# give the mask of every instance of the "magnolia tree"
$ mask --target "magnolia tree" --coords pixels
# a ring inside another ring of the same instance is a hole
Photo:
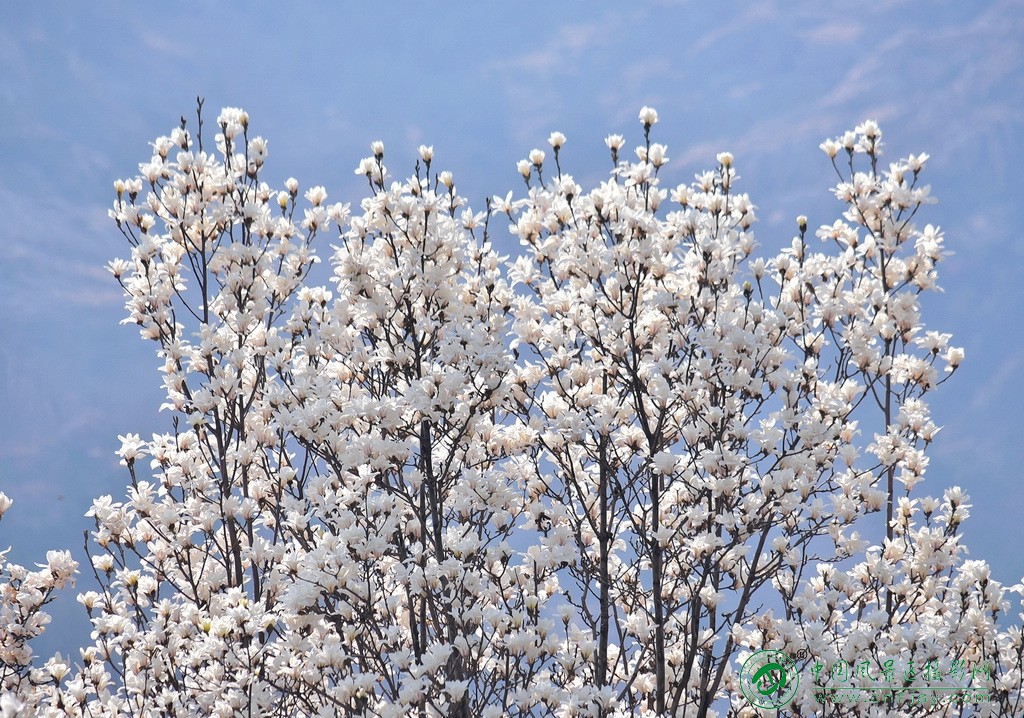
[[[969,500],[958,488],[937,499],[917,494],[935,432],[924,396],[953,373],[963,356],[947,334],[924,330],[917,297],[934,286],[944,241],[938,229],[913,223],[929,192],[917,182],[927,155],[881,166],[881,132],[871,121],[821,146],[836,166],[842,218],[811,235],[802,216],[795,239],[775,257],[754,258],[753,203],[737,190],[733,157],[726,152],[692,184],[663,189],[658,177],[668,150],[650,138],[658,114],[644,107],[635,162],[620,156],[626,140],[610,135],[611,177],[586,190],[562,169],[563,134],[519,164],[526,193],[495,198],[474,214],[425,146],[410,177],[391,175],[378,142],[356,171],[369,185],[357,212],[290,178],[279,191],[261,179],[268,148],[240,109],[222,111],[212,142],[198,121],[157,139],[138,177],[116,183],[113,218],[132,250],[109,268],[126,293],[127,320],[158,347],[172,430],[147,440],[129,433],[118,452],[131,480],[126,496],[93,502],[89,589],[78,596],[93,625],[92,642],[75,657],[35,660],[29,642],[48,622],[43,607],[78,568],[67,552],[52,552],[39,572],[4,564],[0,624],[4,713],[61,716],[612,716],[1013,715],[1021,711],[1022,632],[1009,594],[959,543]],[[333,235],[332,288],[308,284],[320,236]],[[513,262],[497,254],[490,237],[506,223],[524,249]],[[913,691],[950,675],[970,688],[924,701]],[[876,689],[883,679],[889,699],[843,702],[835,690]],[[749,660],[765,650],[790,662],[749,676]]]

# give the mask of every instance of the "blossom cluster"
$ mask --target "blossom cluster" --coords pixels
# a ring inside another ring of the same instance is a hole
[[[54,682],[59,682],[70,670],[69,664],[58,654],[50,658],[41,666],[36,665],[31,641],[43,633],[51,618],[44,608],[56,598],[56,592],[73,582],[78,568],[69,551],[50,550],[46,555],[46,563],[32,571],[7,559],[10,549],[0,551],[0,712],[6,715],[12,711],[25,709],[25,700],[34,701]],[[0,520],[14,503],[6,494],[0,492]]]

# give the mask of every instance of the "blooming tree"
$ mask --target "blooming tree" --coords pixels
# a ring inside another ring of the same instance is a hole
[[[540,409],[536,478],[558,529],[540,543],[572,537],[577,556],[566,569],[576,581],[565,590],[565,602],[577,609],[569,621],[555,679],[568,700],[610,708],[617,701],[634,712],[675,715],[708,710],[723,684],[736,643],[735,628],[753,621],[760,611],[754,596],[779,573],[786,553],[800,549],[827,521],[822,515],[802,521],[800,513],[814,510],[811,501],[838,488],[820,474],[845,428],[849,405],[839,388],[818,386],[816,373],[793,361],[785,343],[794,338],[781,311],[753,298],[753,287],[737,279],[742,263],[753,249],[753,207],[746,196],[734,193],[735,170],[727,153],[719,156],[719,169],[671,192],[677,209],[660,218],[657,212],[670,193],[659,187],[657,174],[666,160],[664,147],[649,141],[656,114],[646,109],[641,116],[646,136],[637,163],[617,163],[622,138],[608,138],[616,171],[612,179],[587,195],[561,169],[551,187],[536,187],[518,216],[515,232],[534,254],[519,259],[512,276],[530,288],[534,296],[517,304],[517,341],[532,350],[522,372],[529,399],[521,407],[524,419]],[[562,137],[551,137],[557,160]],[[783,402],[772,403],[776,392],[785,390]]]
[[[969,665],[989,695],[976,706],[975,715],[1017,715],[1021,709],[1022,634],[1020,626],[1001,633],[998,627],[1024,615],[1010,611],[1009,593],[1024,594],[1024,583],[1007,589],[991,579],[986,562],[966,559],[958,530],[968,515],[968,496],[955,486],[941,497],[913,498],[912,490],[923,479],[928,462],[925,450],[938,430],[922,397],[947,379],[963,358],[963,350],[949,345],[950,334],[923,330],[918,295],[936,287],[936,265],[943,257],[943,235],[930,224],[919,230],[912,220],[929,198],[929,188],[918,183],[927,155],[911,156],[881,169],[882,135],[876,124],[868,121],[852,132],[820,145],[835,165],[839,180],[834,193],[847,206],[842,218],[818,230],[817,236],[833,245],[834,253],[809,252],[804,242],[804,228],[778,268],[780,298],[789,295],[791,312],[810,319],[833,362],[832,376],[858,385],[858,401],[876,417],[864,417],[874,440],[863,449],[854,442],[844,442],[840,455],[845,466],[840,483],[843,499],[850,498],[850,487],[866,480],[884,493],[884,535],[844,553],[860,560],[842,567],[818,561],[803,580],[796,566],[787,572],[783,591],[785,618],[757,639],[798,643],[821,664],[864,664],[853,684],[868,686],[871,669],[906,687],[914,684],[915,666],[935,666],[940,660],[946,673],[960,680]],[[917,707],[911,714],[960,714],[959,706]],[[795,703],[811,713],[815,686],[809,683]],[[863,708],[847,706],[835,713],[859,715]],[[869,506],[877,503],[866,493],[861,497]]]
[[[147,440],[129,433],[118,450],[131,482],[125,498],[100,497],[90,510],[93,585],[78,597],[94,625],[92,641],[71,662],[58,656],[36,669],[28,642],[47,622],[41,608],[76,570],[69,554],[54,551],[38,573],[7,565],[0,628],[4,657],[2,709],[50,715],[561,716],[758,716],[742,689],[741,663],[753,650],[772,649],[793,656],[802,671],[824,662],[865,662],[880,670],[942,657],[991,665],[991,694],[968,711],[1008,716],[1020,708],[1022,640],[1007,596],[982,561],[966,560],[959,536],[968,498],[957,488],[938,499],[916,496],[936,429],[923,397],[955,371],[963,355],[946,334],[924,330],[917,296],[935,285],[943,235],[912,222],[929,194],[918,182],[927,155],[881,167],[881,133],[873,122],[821,146],[836,165],[844,217],[816,232],[825,245],[815,250],[804,217],[791,244],[775,257],[753,259],[755,211],[726,152],[690,185],[660,186],[668,148],[651,140],[658,113],[644,107],[636,162],[623,158],[624,138],[608,137],[613,169],[608,180],[587,191],[563,170],[563,134],[518,164],[527,192],[493,198],[481,214],[469,209],[448,172],[434,172],[432,147],[421,146],[413,174],[401,180],[388,171],[382,142],[357,167],[369,190],[356,211],[291,178],[277,191],[261,179],[268,148],[240,109],[221,111],[212,142],[198,119],[158,139],[137,177],[117,183],[113,218],[131,247],[131,257],[109,265],[125,292],[128,321],[158,347],[172,430]],[[955,703],[911,704],[829,706],[832,715],[959,715]],[[823,685],[818,671],[776,713],[817,715]],[[332,288],[310,285],[316,242],[333,233]],[[498,255],[490,239],[503,216],[524,250],[514,261]]]

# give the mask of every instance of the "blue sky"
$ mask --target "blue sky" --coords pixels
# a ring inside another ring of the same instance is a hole
[[[743,187],[760,210],[756,234],[765,254],[789,242],[797,214],[807,214],[812,226],[833,221],[840,208],[828,191],[835,177],[817,143],[871,117],[883,124],[890,155],[930,152],[927,180],[941,204],[927,208],[922,220],[943,226],[953,255],[939,270],[945,293],[927,298],[927,328],[951,332],[968,353],[964,366],[931,400],[936,421],[945,427],[933,447],[925,492],[961,484],[975,505],[965,531],[973,557],[989,559],[999,579],[1014,584],[1024,573],[1024,485],[1019,456],[1024,398],[1024,320],[1021,159],[1024,154],[1024,2],[1007,0],[964,2],[662,2],[639,4],[572,2],[555,4],[399,3],[11,3],[0,33],[0,488],[17,502],[0,525],[0,542],[23,564],[42,560],[47,549],[71,547],[80,561],[91,496],[122,493],[127,478],[116,462],[117,433],[166,431],[154,349],[123,325],[120,290],[102,267],[128,250],[106,214],[117,178],[130,176],[149,155],[148,142],[193,114],[196,95],[205,97],[210,121],[222,105],[247,108],[254,132],[270,140],[267,178],[276,184],[293,175],[305,186],[324,184],[333,199],[357,203],[365,188],[352,171],[373,140],[384,139],[391,168],[412,167],[418,143],[435,145],[435,168],[453,170],[460,190],[480,210],[486,196],[521,187],[514,163],[558,129],[568,136],[563,163],[584,186],[604,179],[609,165],[602,138],[612,131],[638,142],[637,110],[647,104],[660,110],[656,139],[670,146],[665,181],[673,185],[712,165],[717,151],[733,151]],[[42,651],[77,647],[89,632],[77,604],[62,601]]]

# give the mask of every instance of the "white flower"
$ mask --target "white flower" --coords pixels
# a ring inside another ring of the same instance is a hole
[[[25,703],[18,698],[14,693],[6,691],[0,697],[0,715],[3,718],[17,718],[25,715]]]
[[[101,597],[99,593],[95,591],[87,591],[80,594],[77,598],[78,602],[84,606],[88,612],[91,612],[100,601]]]
[[[652,463],[657,471],[664,475],[670,474],[675,470],[677,463],[676,457],[671,453],[667,451],[661,451],[652,458]]]
[[[830,139],[820,143],[819,148],[830,158],[834,159],[837,155],[842,146],[835,140]]]
[[[463,680],[459,681],[449,680],[445,683],[445,689],[451,697],[453,701],[460,701],[467,691],[469,685],[469,681]]]
[[[58,551],[52,550],[47,552],[47,567],[55,581],[55,585],[59,588],[65,584],[77,570],[78,563],[72,559],[70,551],[64,550]]]
[[[373,158],[362,158],[354,172],[357,176],[372,176],[376,170],[376,166]]]
[[[532,164],[526,159],[518,161],[517,165],[517,169],[524,178],[529,179],[532,171]]]
[[[378,140],[371,143],[371,150],[375,158],[378,159],[382,158],[384,154],[384,142]]]
[[[545,158],[545,153],[541,150],[537,149],[533,149],[529,154],[529,160],[534,166],[538,167],[542,166],[543,162]]]
[[[293,177],[289,177],[285,182],[285,187],[291,196],[296,196],[298,192],[299,186],[298,180]]]
[[[723,593],[715,590],[712,586],[706,586],[700,590],[699,595],[702,602],[710,609],[714,609],[724,597]]]
[[[663,144],[653,143],[650,148],[647,159],[653,164],[655,168],[659,168],[668,162],[668,159],[665,154],[667,149]]]
[[[564,134],[556,131],[551,133],[548,139],[549,144],[556,150],[560,149],[566,143],[566,138]]]
[[[909,169],[915,173],[915,174],[919,172],[923,169],[924,165],[930,157],[927,153],[922,153],[916,156],[912,154],[907,158],[907,162]]]
[[[225,107],[221,111],[217,119],[218,125],[237,123],[243,126],[247,126],[249,121],[248,114],[243,110],[239,108]]]
[[[8,509],[12,506],[13,502],[4,492],[0,492],[0,519]]]
[[[625,145],[625,140],[623,136],[618,134],[610,134],[605,139],[605,143],[608,148],[614,152],[618,152]]]
[[[434,154],[434,147],[432,146],[420,145],[418,148],[418,152],[421,159],[425,162],[431,162],[433,158]]]
[[[70,672],[70,667],[64,661],[59,653],[47,662],[46,669],[54,680],[58,683]]]
[[[314,207],[319,206],[327,199],[327,192],[323,186],[315,186],[306,191],[304,196]]]
[[[723,167],[728,168],[732,165],[734,159],[732,154],[728,152],[722,152],[717,155],[717,160]]]
[[[965,353],[963,347],[951,347],[944,353],[943,357],[947,363],[950,370],[959,366],[959,365],[965,357]]]
[[[263,164],[268,154],[268,149],[266,140],[261,137],[256,137],[249,140],[248,149],[248,159],[258,167]]]
[[[217,119],[217,123],[221,128],[225,139],[230,139],[234,137],[241,131],[245,130],[248,126],[249,120],[248,114],[243,109],[227,107],[223,109]]]
[[[640,110],[638,118],[645,128],[649,128],[658,122],[659,119],[657,111],[653,108],[645,106]]]
[[[327,207],[328,216],[339,226],[343,225],[348,219],[350,212],[350,205],[337,202]]]
[[[122,458],[121,464],[127,466],[133,464],[137,458],[145,455],[144,447],[146,443],[141,440],[139,435],[134,433],[130,433],[123,436],[119,435],[118,438],[121,442],[121,448],[115,453]]]
[[[869,139],[874,139],[881,136],[881,132],[876,121],[872,120],[867,120],[855,128],[855,133],[863,135]]]
[[[175,141],[170,137],[164,136],[157,139],[153,144],[154,151],[158,157],[159,157],[165,161],[170,152],[176,145]]]

